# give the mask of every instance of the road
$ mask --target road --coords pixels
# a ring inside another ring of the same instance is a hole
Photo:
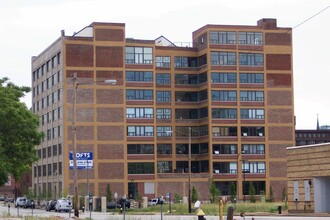
[[[323,220],[330,219],[330,215],[326,217],[304,216],[295,216],[277,215],[275,216],[248,216],[244,217],[234,216],[234,220]],[[125,215],[125,220],[196,220],[199,218],[195,215],[172,215],[166,214],[161,217],[160,213],[157,215],[154,214],[150,215]],[[11,216],[17,216],[18,214],[21,216],[32,216],[32,209],[14,208],[12,203],[10,209],[2,204],[0,206],[0,213],[4,215],[9,212]],[[114,214],[111,212],[104,213],[98,212],[92,212],[91,216],[93,220],[124,220],[124,214]],[[39,209],[35,209],[33,212],[33,216],[38,216],[42,217],[49,216],[47,217],[56,216],[64,217],[64,219],[72,219],[69,217],[73,217],[73,213],[58,213],[53,211],[51,212],[47,212],[44,210]],[[80,213],[80,218],[83,219],[89,218],[90,214],[88,211],[84,213]],[[205,216],[205,220],[219,220],[219,216]],[[226,220],[226,216],[224,216],[223,220]]]

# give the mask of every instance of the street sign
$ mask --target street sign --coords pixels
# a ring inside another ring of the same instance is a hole
[[[77,152],[76,155],[77,169],[93,169],[93,152]],[[73,152],[70,152],[69,156],[70,164],[70,169],[73,169]]]

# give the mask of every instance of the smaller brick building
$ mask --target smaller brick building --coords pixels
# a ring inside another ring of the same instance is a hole
[[[288,192],[289,212],[310,212],[321,213],[330,212],[330,167],[329,163],[330,151],[330,143],[326,143],[322,144],[311,145],[291,147],[287,148],[287,166],[288,188]]]

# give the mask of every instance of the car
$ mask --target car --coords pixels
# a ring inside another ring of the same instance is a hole
[[[125,202],[125,208],[128,208],[129,210],[130,206],[130,201],[126,199]],[[124,205],[124,199],[119,199],[117,203],[121,205],[121,207],[124,207],[123,203]]]
[[[14,203],[14,198],[12,197],[7,197],[5,200],[5,201],[10,203]]]
[[[115,202],[107,202],[107,209],[113,209],[117,208],[120,209],[121,207],[121,205]]]
[[[63,211],[67,212],[71,211],[72,207],[71,209],[71,204],[70,200],[64,199],[58,199],[55,206],[55,212],[59,212]]]
[[[17,197],[15,204],[15,207],[24,207],[25,204],[27,200],[26,197]]]
[[[0,201],[5,201],[5,196],[4,195],[0,195]]]
[[[34,200],[27,199],[24,205],[23,204],[23,208],[30,208],[35,209],[35,204]]]
[[[51,200],[47,202],[45,209],[47,211],[55,210],[55,208],[57,201],[55,200]]]
[[[153,206],[158,204],[158,198],[153,198],[154,199],[150,199],[148,202],[148,206]]]

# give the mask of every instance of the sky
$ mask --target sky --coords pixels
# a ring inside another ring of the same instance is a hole
[[[9,77],[10,81],[18,85],[31,86],[31,57],[38,55],[61,35],[61,30],[65,30],[65,34],[69,36],[94,22],[117,22],[126,24],[126,37],[129,38],[153,40],[162,35],[173,42],[192,42],[192,32],[207,24],[244,25],[256,25],[258,20],[265,18],[276,18],[278,27],[293,27],[293,57],[295,113],[297,129],[316,129],[317,114],[321,125],[330,125],[330,101],[328,97],[330,93],[330,8],[330,0],[233,0],[229,1],[219,0],[166,0],[162,1],[146,0],[122,0],[118,1],[104,0],[1,0],[0,7],[0,78]],[[22,100],[31,108],[31,93]]]

